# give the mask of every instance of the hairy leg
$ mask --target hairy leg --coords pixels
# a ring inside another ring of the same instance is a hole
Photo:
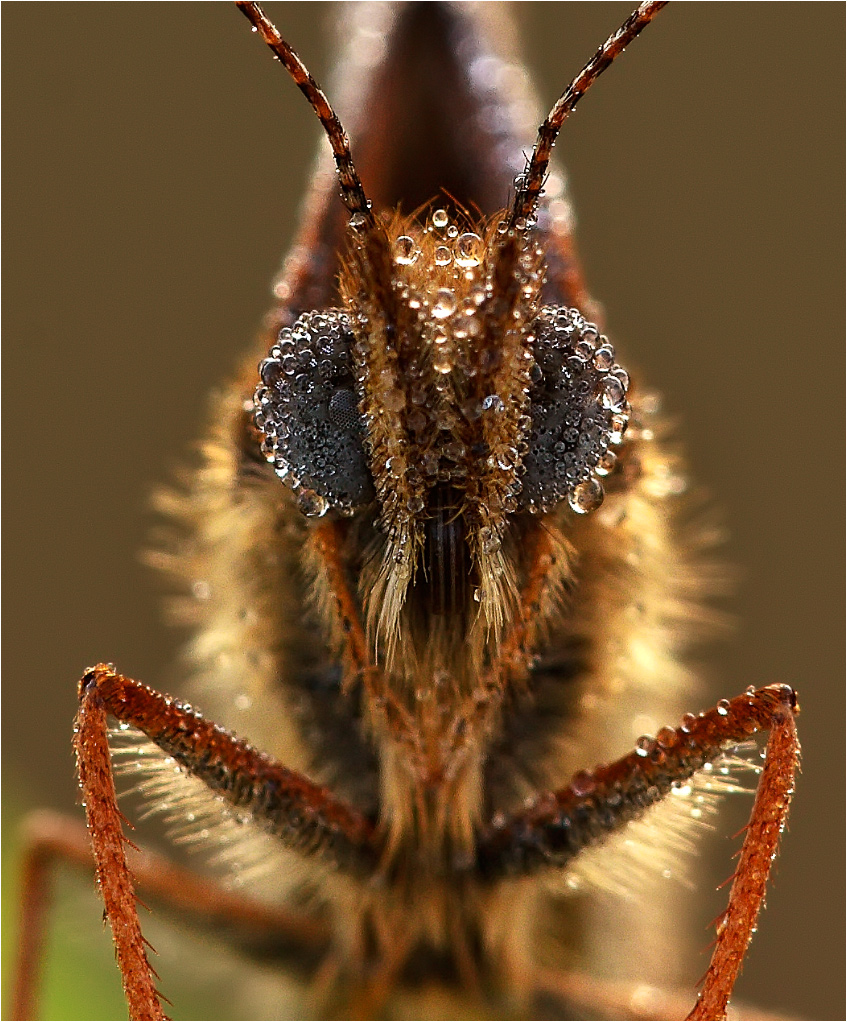
[[[663,728],[654,740],[640,741],[635,751],[613,763],[578,773],[569,786],[538,797],[522,811],[492,824],[480,835],[477,851],[477,869],[492,883],[502,876],[528,875],[550,866],[566,866],[585,848],[622,829],[706,765],[758,731],[770,731],[764,765],[727,908],[717,922],[718,938],[701,993],[688,1019],[725,1019],[728,1001],[754,929],[764,897],[768,875],[786,820],[800,753],[794,717],[798,710],[795,692],[786,685],[773,685],[718,703],[717,707],[698,716],[688,715],[679,729]]]
[[[350,873],[370,875],[378,865],[380,837],[373,824],[351,807],[306,778],[286,768],[201,717],[194,710],[114,671],[110,666],[100,665],[86,672],[79,685],[80,706],[75,734],[75,749],[100,890],[112,931],[131,1018],[163,1018],[136,910],[134,884],[115,791],[108,741],[107,716],[134,726],[178,762],[185,771],[199,779],[283,843],[307,854],[317,854]]]

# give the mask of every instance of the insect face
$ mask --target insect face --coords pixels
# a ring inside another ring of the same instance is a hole
[[[785,257],[776,270],[766,270],[762,260],[770,253],[750,250],[751,236],[768,237],[764,226],[782,218],[772,213],[785,208],[784,190],[767,191],[768,200],[757,213],[763,181],[771,188],[771,170],[778,159],[759,134],[748,126],[739,136],[729,135],[725,155],[717,143],[708,148],[708,158],[693,143],[668,143],[668,122],[651,143],[647,115],[661,105],[663,119],[670,117],[658,98],[679,100],[684,111],[678,126],[669,131],[675,139],[687,123],[703,123],[691,110],[720,111],[720,124],[713,120],[710,138],[724,137],[729,111],[713,102],[697,108],[696,101],[676,96],[677,84],[685,75],[674,76],[673,97],[660,82],[637,101],[637,110],[626,110],[628,94],[635,89],[630,74],[637,80],[644,71],[633,60],[621,64],[621,78],[607,77],[610,107],[623,111],[620,123],[607,121],[596,107],[607,106],[603,88],[593,93],[594,111],[588,107],[570,127],[567,147],[562,146],[579,212],[579,237],[592,291],[605,301],[608,321],[615,324],[615,337],[625,337],[630,352],[645,369],[644,375],[666,394],[667,408],[683,412],[690,433],[700,422],[709,424],[701,448],[695,434],[695,469],[698,479],[715,472],[718,479],[727,478],[727,496],[718,496],[721,504],[729,505],[737,495],[741,510],[727,512],[733,534],[748,537],[738,541],[735,561],[761,549],[766,564],[749,569],[752,579],[772,578],[762,594],[743,613],[751,622],[718,688],[726,692],[726,680],[740,676],[759,680],[807,676],[808,652],[799,641],[795,655],[776,646],[774,635],[808,634],[818,630],[828,611],[812,600],[783,602],[776,595],[784,590],[801,591],[801,584],[785,582],[786,561],[790,564],[796,555],[804,570],[799,577],[825,574],[824,561],[817,571],[808,560],[821,552],[818,545],[799,540],[788,553],[765,545],[761,530],[775,521],[782,536],[795,534],[793,502],[783,499],[781,486],[769,503],[767,516],[757,510],[758,498],[775,474],[763,468],[788,461],[800,464],[798,449],[791,446],[803,431],[789,431],[772,458],[763,450],[774,430],[761,428],[764,413],[756,403],[743,398],[766,391],[779,407],[795,407],[804,386],[793,387],[790,397],[775,397],[786,383],[785,361],[771,358],[768,352],[752,363],[732,357],[739,350],[739,339],[782,336],[786,313],[784,293],[797,294],[796,308],[821,308],[821,292],[837,291],[837,286],[803,284],[805,266],[793,266],[792,283],[767,296],[774,279],[785,284]],[[25,500],[28,508],[39,507],[39,538],[27,547],[44,551],[44,574],[30,562],[25,575],[36,585],[38,605],[43,606],[44,594],[55,594],[65,579],[73,596],[59,597],[49,616],[67,634],[58,632],[55,645],[61,649],[51,663],[52,649],[44,650],[39,675],[53,683],[69,676],[96,650],[106,650],[119,663],[132,663],[139,675],[161,678],[160,663],[166,656],[157,651],[162,644],[148,611],[139,611],[134,598],[116,597],[115,579],[121,578],[120,590],[136,591],[136,582],[124,582],[133,566],[124,553],[140,545],[140,533],[106,541],[105,525],[93,524],[103,512],[105,522],[116,521],[140,508],[149,485],[184,445],[200,417],[203,393],[227,371],[229,362],[241,350],[239,339],[248,333],[256,310],[263,307],[262,286],[271,275],[281,240],[268,226],[267,204],[286,190],[278,183],[290,164],[302,172],[309,156],[301,160],[291,149],[296,131],[285,131],[284,152],[276,153],[264,168],[251,156],[251,178],[267,183],[260,209],[238,193],[230,209],[228,200],[244,166],[244,152],[251,151],[249,137],[226,143],[214,138],[198,146],[204,163],[223,167],[230,156],[236,157],[230,171],[222,171],[217,194],[208,203],[191,244],[177,250],[172,269],[163,270],[180,234],[187,236],[188,228],[173,231],[173,218],[177,211],[197,208],[202,167],[195,165],[187,173],[192,192],[171,205],[167,197],[181,176],[173,172],[170,160],[196,149],[186,126],[192,119],[187,115],[179,124],[180,139],[169,152],[167,174],[155,192],[142,199],[131,193],[112,207],[118,214],[102,239],[95,241],[93,209],[87,208],[71,221],[75,252],[114,252],[123,249],[127,258],[139,255],[141,231],[134,210],[143,204],[145,222],[162,211],[168,222],[156,234],[169,240],[153,261],[102,283],[103,278],[115,268],[92,258],[82,263],[79,282],[70,283],[79,261],[66,255],[47,275],[68,283],[57,288],[61,308],[45,313],[47,323],[83,323],[78,357],[68,357],[52,384],[53,401],[73,397],[68,410],[55,412],[76,433],[69,444],[81,457],[86,451],[97,451],[96,466],[75,473],[78,479],[60,477],[58,484],[70,495],[58,503],[53,496],[58,479],[51,472],[50,489]],[[246,85],[235,116],[226,117],[227,97],[233,95],[229,78],[223,95],[211,103],[215,121],[241,122],[244,111],[258,107],[262,114],[252,137],[266,138],[269,125],[281,123],[270,104],[284,101],[285,87],[246,39],[244,68],[262,65],[257,81],[247,86],[248,69],[232,77]],[[576,68],[618,17],[602,18],[578,40],[568,11],[568,33],[574,33],[573,57],[564,57],[559,46],[562,33],[553,33],[545,10],[541,35],[527,47],[540,61],[547,37],[557,36],[557,50],[543,94],[553,96],[562,84],[564,67]],[[710,59],[690,77],[696,84],[715,76],[721,79],[732,71],[714,72],[722,49],[719,38],[707,42],[707,27],[682,25],[683,11],[668,15],[662,31],[674,35],[670,52],[684,52],[684,42],[703,38]],[[247,247],[267,244],[264,266],[247,265],[246,257],[227,250],[223,257],[224,270],[219,279],[204,256],[211,251],[226,226],[239,225]],[[167,86],[168,102],[190,90],[194,81],[210,89],[209,65],[227,66],[235,41],[228,21],[221,32],[220,59],[210,61],[208,52],[201,54],[200,66]],[[781,896],[790,895],[792,885],[786,861],[780,874],[780,899],[774,898],[744,979],[753,978],[758,964],[784,960],[786,952],[766,953],[766,943],[774,920],[782,912]],[[698,257],[694,268],[683,268],[680,259],[644,258],[648,238],[654,237],[661,253],[669,244],[669,220],[681,226],[678,248],[682,252],[695,237]],[[97,292],[120,296],[105,308],[105,326],[90,324],[82,312],[71,312],[77,296],[87,296],[93,308],[91,281],[98,280]],[[802,238],[807,225],[825,223],[821,216],[801,213],[799,203],[822,194],[815,181],[792,200],[791,236]],[[631,177],[615,181],[607,175],[618,172],[622,164],[633,168],[639,135],[662,158],[650,170],[633,170]],[[142,342],[166,339],[165,350],[143,357],[138,353],[132,373],[113,356],[117,348],[129,348],[140,354]],[[802,29],[807,29],[816,51],[833,33],[809,26],[792,26],[790,56],[801,62]],[[50,734],[64,757],[66,721],[72,710],[70,699],[61,711],[61,729],[47,718],[39,725],[45,746]],[[729,290],[733,300],[732,329],[715,328],[715,296]],[[169,28],[163,12],[150,28],[146,53],[157,39],[178,40],[183,33],[180,23]],[[139,337],[137,320],[146,304],[139,294],[154,292],[168,313],[144,323]],[[275,13],[304,53],[311,53],[310,27],[290,22],[288,14]],[[800,989],[816,993],[827,988],[818,980],[792,981],[790,990],[775,996],[773,1003],[786,1006]],[[109,370],[105,380],[88,391],[70,382],[68,374],[79,365],[90,378],[106,366]],[[662,342],[644,324],[671,322],[669,350],[654,356],[654,342]],[[130,615],[96,636],[91,627],[91,617],[107,619],[110,612],[128,608]],[[156,57],[157,77],[168,68],[186,68],[187,46],[181,54]],[[106,549],[70,550],[63,536],[91,536]],[[148,398],[135,404],[125,388],[148,372]],[[158,123],[155,134],[132,157],[145,158],[163,148]],[[85,193],[81,173],[71,195],[61,192],[57,222],[63,222],[61,209]],[[751,132],[762,150],[771,155],[764,168],[749,170],[759,155],[744,142]],[[121,464],[130,469],[129,478],[98,482],[99,473]],[[26,299],[26,309],[50,310],[54,294],[44,295],[42,285],[37,298]],[[688,152],[699,152],[695,166],[671,169],[669,164]],[[213,338],[237,339],[229,354],[212,353]],[[177,376],[176,359],[185,359],[185,373],[170,397],[163,389]],[[661,180],[656,199],[643,200],[643,184],[647,180]],[[110,343],[92,360],[84,357],[96,338],[110,338]],[[178,283],[174,299],[161,300],[163,277]],[[744,25],[734,26],[728,34],[747,52],[759,47],[742,44]],[[759,231],[741,231],[735,242],[725,233],[746,222],[759,225]],[[96,395],[119,394],[120,414],[110,402],[105,412]],[[105,565],[112,551],[121,551],[119,565],[92,573],[92,565]],[[128,135],[103,146],[111,154],[133,144]],[[804,109],[820,109],[824,101],[820,91],[802,101]],[[809,762],[803,797],[814,797],[813,764]],[[798,252],[819,253],[819,236],[815,241],[797,241]],[[585,177],[580,179],[579,150],[584,147],[591,156]],[[645,62],[651,64],[650,49],[665,47],[660,34],[644,48]],[[99,442],[105,433],[112,433],[113,453],[106,457]],[[87,24],[85,35],[94,44],[103,25]],[[751,174],[747,186],[737,184],[737,193],[722,184]],[[53,237],[37,247],[40,253],[51,253],[59,242]],[[727,406],[722,406],[719,383],[732,384]],[[820,948],[810,968],[824,968],[826,949]],[[801,613],[811,612],[815,626],[794,624]],[[711,164],[720,154],[732,157],[723,171]],[[43,625],[36,639],[27,639],[28,658],[36,642],[43,647]],[[755,652],[752,643],[757,634],[767,639],[765,650]],[[727,459],[739,471],[737,477],[722,477]],[[811,328],[822,344],[837,333]],[[626,225],[621,241],[614,241],[609,232],[620,224]],[[726,265],[739,252],[747,255],[739,269]],[[818,151],[815,139],[799,144],[800,152]],[[802,174],[794,172],[794,179],[819,170],[802,160]],[[29,619],[42,617],[31,612],[35,595],[23,602]],[[794,133],[805,126],[805,118],[789,132],[783,125],[778,133],[796,137]],[[777,382],[762,383],[762,373],[774,368]],[[791,363],[791,377],[805,372],[806,363]],[[152,439],[161,439],[167,447],[167,453],[152,450]],[[114,53],[114,37],[110,31],[102,51]],[[97,205],[108,208],[112,201],[100,189]],[[673,196],[683,200],[677,213],[668,213]],[[108,81],[121,78],[112,57]],[[45,713],[61,701],[53,696],[44,700]],[[807,698],[804,722],[811,731],[813,723]],[[700,296],[692,298],[691,285],[707,284]],[[784,975],[784,969],[769,980],[773,992]],[[310,135],[308,113],[302,114],[303,135]],[[685,295],[685,308],[677,312],[672,301]],[[30,216],[27,230],[32,238],[39,225]],[[700,204],[716,200],[717,207],[711,215]],[[75,605],[84,609],[84,623],[74,618]],[[725,207],[737,194],[739,204],[732,213]],[[766,327],[764,317],[776,310],[776,320]],[[743,438],[756,437],[756,455]],[[33,484],[30,460],[24,487]],[[36,351],[36,342],[22,343],[22,350]],[[78,105],[96,109],[93,96]],[[55,164],[48,154],[40,162],[44,168]],[[742,318],[749,310],[757,314],[747,325]],[[790,620],[775,624],[790,606]],[[760,110],[760,91],[749,104]],[[746,82],[733,80],[733,96]],[[795,917],[794,926],[807,925],[805,916]],[[823,467],[812,472],[817,478],[827,478]],[[722,873],[725,873],[725,848],[720,848]],[[748,992],[748,997],[766,1004],[766,998]],[[116,169],[109,179],[114,184],[122,179]],[[820,267],[818,281],[826,279],[827,267]],[[69,81],[72,67],[61,75],[62,83]],[[595,198],[588,184],[597,184],[600,194]],[[31,393],[31,385],[21,385],[20,395]],[[137,648],[123,644],[134,634]],[[224,325],[224,316],[234,315],[237,321]],[[58,776],[68,775],[64,766],[56,766]],[[216,304],[217,295],[226,294],[226,303]],[[791,842],[802,837],[798,824]],[[749,108],[741,98],[732,107]],[[626,242],[637,240],[635,255]],[[30,123],[38,123],[43,114],[32,115]],[[593,143],[583,132],[599,134]],[[72,799],[70,778],[65,803]],[[78,492],[72,489],[79,479],[84,484]],[[779,564],[778,576],[766,574]],[[103,81],[101,99],[110,89]],[[808,392],[819,394],[819,388],[809,385]],[[77,133],[68,129],[66,143]],[[720,224],[720,231],[712,233],[710,226]],[[80,587],[85,586],[85,600],[80,599]],[[126,246],[115,243],[128,235]],[[131,304],[135,312],[128,316],[126,306]],[[58,517],[41,522],[41,515]],[[784,250],[776,243],[764,247]],[[269,134],[283,134],[273,126]]]

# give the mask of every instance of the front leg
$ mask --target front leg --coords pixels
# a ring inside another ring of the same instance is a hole
[[[794,719],[798,709],[795,692],[787,685],[772,685],[720,703],[715,708],[698,716],[689,715],[679,729],[663,728],[655,739],[640,740],[635,751],[614,763],[577,774],[568,787],[537,797],[522,811],[489,826],[479,837],[476,867],[489,882],[508,876],[533,874],[548,866],[566,867],[585,848],[622,829],[668,795],[674,785],[680,785],[733,746],[764,730],[770,731],[765,760],[726,911],[718,918],[714,953],[701,993],[688,1019],[726,1019],[728,1002],[764,899],[768,876],[787,817],[800,752]]]
[[[288,769],[201,717],[196,711],[100,664],[86,671],[79,685],[80,704],[74,740],[81,786],[92,843],[98,884],[112,931],[131,1019],[164,1019],[137,914],[133,879],[127,861],[121,815],[117,802],[107,735],[107,715],[138,729],[184,769],[289,847],[324,857],[340,869],[353,874],[368,875],[378,868],[382,840],[372,821],[303,776]]]

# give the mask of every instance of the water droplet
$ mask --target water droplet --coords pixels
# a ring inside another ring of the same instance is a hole
[[[308,517],[323,517],[329,508],[329,502],[321,495],[310,489],[304,489],[298,495],[298,505],[302,513]]]
[[[495,529],[491,528],[489,525],[480,529],[479,535],[483,551],[488,554],[493,553],[500,549],[501,542],[500,538]]]
[[[406,423],[409,429],[415,432],[422,432],[427,426],[429,419],[428,415],[421,408],[415,408],[406,416]]]
[[[754,696],[756,692],[756,689],[754,685],[751,685],[746,688],[745,693],[749,696]]]
[[[434,261],[436,265],[443,266],[448,265],[452,259],[452,251],[446,246],[439,246],[435,249],[434,256]]]
[[[587,338],[584,338],[578,342],[575,348],[575,355],[582,361],[586,362],[593,356],[595,349],[594,343]]]
[[[615,376],[610,375],[603,378],[599,385],[599,394],[603,407],[609,409],[620,412],[625,395],[625,391],[621,383]]]
[[[458,236],[458,229],[455,225],[451,224],[447,230],[447,234],[449,238],[454,239]]]
[[[678,742],[678,737],[675,729],[668,727],[663,727],[657,732],[656,739],[658,745],[665,749],[673,748]]]
[[[599,370],[604,371],[611,369],[614,364],[614,349],[609,345],[602,345],[595,353],[593,362],[595,367]]]
[[[441,208],[435,210],[432,216],[432,222],[435,227],[441,229],[447,226],[449,219],[447,211]]]
[[[698,719],[696,715],[691,713],[684,714],[682,719],[681,730],[686,733],[690,733],[692,728]]]
[[[716,708],[719,715],[724,716],[728,715],[730,707],[730,701],[726,699],[721,699],[718,703]]]
[[[638,756],[643,757],[648,757],[653,750],[655,745],[653,738],[648,735],[642,735],[637,740],[635,744],[635,751]]]
[[[444,319],[452,315],[456,308],[456,299],[454,294],[450,289],[442,288],[436,292],[435,301],[432,307],[432,315],[438,319]]]
[[[414,495],[407,500],[406,505],[407,509],[413,514],[417,514],[424,510],[426,505],[424,499],[419,495]]]
[[[594,777],[590,772],[584,770],[576,773],[569,784],[573,792],[578,796],[583,796],[588,795],[596,790],[596,781]]]
[[[354,213],[349,220],[349,227],[354,231],[359,232],[364,228],[367,222],[367,219],[363,213]]]
[[[492,411],[496,413],[501,413],[505,410],[505,406],[501,398],[497,394],[486,395],[481,404],[481,406],[483,411]]]
[[[617,462],[617,455],[612,451],[607,451],[600,459],[594,470],[598,476],[605,476],[612,472]]]
[[[481,262],[483,246],[482,239],[476,234],[471,232],[467,232],[458,237],[455,245],[456,259],[457,264],[463,267],[477,266]]]
[[[628,423],[628,416],[621,414],[617,414],[612,416],[610,423],[610,435],[609,433],[610,442],[616,444],[620,443],[626,430]]]
[[[406,405],[406,394],[401,390],[392,388],[387,390],[382,397],[383,407],[389,411],[398,412],[403,410]]]
[[[603,503],[604,491],[601,482],[592,476],[576,485],[569,493],[568,500],[571,509],[577,513],[584,514],[596,509]]]
[[[408,265],[414,263],[417,259],[419,254],[419,250],[413,238],[404,235],[398,237],[394,243],[393,249],[395,262],[401,265]]]
[[[400,478],[404,475],[406,467],[405,462],[402,458],[396,456],[387,457],[385,464],[386,471],[394,478]]]

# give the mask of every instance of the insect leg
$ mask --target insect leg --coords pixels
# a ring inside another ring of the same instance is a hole
[[[17,1019],[34,1019],[37,1014],[37,998],[43,955],[53,864],[62,861],[91,870],[92,864],[90,841],[83,825],[53,812],[34,812],[23,823],[23,853],[18,946],[12,985],[11,1003],[7,1017]]]
[[[729,998],[755,927],[759,911],[764,901],[769,870],[777,852],[780,835],[785,827],[800,751],[792,713],[777,710],[771,724],[765,762],[757,789],[754,805],[747,827],[738,865],[734,875],[727,908],[717,921],[717,940],[700,995],[688,1019],[725,1019]],[[796,701],[790,708],[796,712]]]
[[[144,900],[151,901],[214,930],[219,936],[222,925],[237,934],[243,932],[253,941],[267,937],[273,939],[276,948],[282,942],[301,955],[305,949],[320,957],[327,949],[329,936],[327,928],[318,920],[266,905],[223,887],[208,878],[176,864],[156,853],[127,844],[126,854],[129,871]],[[89,874],[94,870],[91,839],[85,825],[74,819],[49,811],[32,813],[24,823],[23,892],[20,916],[20,939],[8,1017],[22,1019],[37,1018],[37,994],[49,905],[52,873],[57,865],[71,865]]]
[[[134,885],[127,861],[125,846],[128,842],[122,831],[122,815],[118,809],[107,739],[107,710],[97,687],[98,670],[87,671],[79,685],[80,705],[74,736],[79,776],[95,860],[97,882],[113,934],[116,957],[121,974],[130,1019],[165,1019],[154,983],[155,974],[148,960],[146,946],[138,918]]]
[[[316,573],[316,588],[325,595],[327,617],[334,621],[336,629],[342,637],[342,656],[348,666],[347,678],[359,678],[375,704],[380,706],[384,720],[394,735],[412,749],[416,749],[417,730],[412,715],[386,687],[384,675],[376,669],[368,650],[368,643],[355,595],[347,577],[341,553],[342,542],[339,533],[339,523],[330,521],[322,524],[312,532],[310,551],[319,567]]]
[[[696,717],[689,714],[680,729],[663,728],[655,740],[640,740],[635,751],[613,763],[577,773],[568,787],[537,797],[525,810],[489,826],[479,837],[476,865],[487,880],[534,873],[547,866],[567,866],[584,848],[602,841],[667,796],[674,785],[681,784],[734,745],[765,729],[770,732],[764,765],[726,912],[719,918],[717,942],[704,986],[690,1019],[724,1019],[731,990],[740,969],[765,893],[767,878],[787,816],[800,751],[794,721],[798,708],[795,692],[786,685],[772,685],[720,703],[715,708]]]
[[[536,995],[546,1003],[551,1001],[560,1014],[566,1010],[588,1012],[597,1017],[633,1020],[631,1022],[657,1022],[680,1019],[686,1014],[691,998],[691,991],[687,989],[656,987],[646,984],[605,980],[579,973],[542,970],[534,975]],[[763,1013],[760,1008],[735,1002],[729,1011],[728,1018],[734,1022],[746,1019],[756,1019],[765,1022],[779,1022],[780,1016]],[[547,1008],[544,1017],[555,1017]]]
[[[85,672],[79,686],[80,705],[74,739],[80,779],[96,865],[98,882],[112,930],[130,1012],[133,1018],[163,1018],[137,917],[134,888],[125,850],[122,817],[117,805],[107,738],[107,715],[134,726],[183,767],[263,828],[304,853],[320,852],[338,866],[355,873],[373,873],[379,858],[378,835],[372,823],[326,790],[252,749],[186,706],[118,673],[102,664]]]

